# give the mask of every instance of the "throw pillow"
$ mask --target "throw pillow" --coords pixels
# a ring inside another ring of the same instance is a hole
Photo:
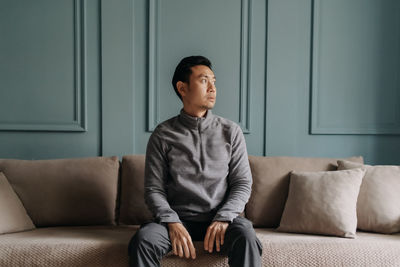
[[[4,174],[0,171],[0,234],[16,232],[34,229],[35,227],[32,221],[28,215],[23,205],[18,197],[12,188]]]
[[[356,208],[356,203],[360,187],[365,171],[359,167],[359,169],[338,171],[302,172],[292,171],[290,177],[289,193],[278,231],[339,236],[340,237],[355,238],[357,225]]]
[[[358,228],[362,230],[388,234],[400,232],[400,166],[379,165],[375,166],[360,164],[343,160],[338,160],[338,168],[342,170],[346,169],[350,169],[362,167],[367,170],[360,189],[357,206]]]

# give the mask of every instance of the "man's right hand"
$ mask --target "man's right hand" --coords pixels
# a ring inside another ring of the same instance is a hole
[[[194,260],[196,257],[196,253],[191,237],[186,229],[182,224],[183,223],[168,223],[169,233],[170,238],[173,250],[173,254],[178,256],[182,258],[184,255],[186,258],[190,258],[190,255]]]

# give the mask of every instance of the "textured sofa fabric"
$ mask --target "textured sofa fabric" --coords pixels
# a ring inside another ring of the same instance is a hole
[[[85,227],[54,227],[37,229],[30,231],[11,234],[0,235],[0,266],[39,266],[43,267],[64,266],[77,267],[98,266],[119,267],[128,266],[127,243],[138,228],[137,226],[87,226]],[[387,235],[357,232],[357,239],[350,239],[313,235],[280,233],[273,229],[259,228],[255,230],[263,246],[262,262],[264,266],[400,266],[400,234]],[[195,242],[197,257],[195,261],[180,258],[170,254],[162,260],[162,267],[189,266],[228,267],[228,258],[218,253],[209,254],[202,249],[202,242]]]
[[[26,160],[6,159],[0,160],[0,169],[5,175],[22,202],[33,222],[37,227],[44,226],[77,225],[107,225],[115,224],[115,213],[118,184],[119,161],[117,157],[98,157],[94,158],[39,160]]]
[[[288,194],[289,186],[289,176],[291,171],[330,171],[337,170],[337,159],[329,158],[316,158],[294,157],[273,157],[249,156],[249,160],[253,178],[252,192],[249,201],[246,206],[246,217],[251,220],[256,227],[262,227],[273,228],[279,226],[280,221]],[[363,157],[351,157],[346,160],[363,163]]]

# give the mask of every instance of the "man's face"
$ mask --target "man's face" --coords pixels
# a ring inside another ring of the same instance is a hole
[[[198,65],[191,68],[192,72],[190,76],[189,83],[185,83],[185,90],[182,96],[185,103],[193,108],[198,109],[211,109],[214,107],[216,99],[216,90],[215,83],[216,79],[212,70],[208,67],[204,65]]]

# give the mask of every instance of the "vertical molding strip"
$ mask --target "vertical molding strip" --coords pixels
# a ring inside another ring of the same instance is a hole
[[[268,118],[267,114],[268,110],[267,104],[268,104],[268,56],[268,38],[269,28],[268,30],[269,23],[268,18],[269,20],[269,0],[266,0],[265,15],[265,48],[264,69],[264,92],[265,96],[264,101],[264,112],[263,121],[264,125],[263,142],[263,156],[267,156],[268,150],[267,136],[268,130],[267,118]]]
[[[158,42],[157,40],[159,28],[159,0],[149,0],[149,15],[148,24],[149,30],[148,32],[149,36],[148,67],[149,65],[148,74],[148,116],[147,131],[152,132],[159,122],[159,118],[158,111],[159,113],[158,90],[158,80],[157,82],[158,74]]]
[[[250,79],[251,71],[250,73],[251,49],[251,0],[241,0],[241,35],[240,58],[240,93],[239,124],[245,134],[250,133],[250,87],[251,89]]]
[[[87,107],[86,92],[87,88],[86,83],[86,71],[87,67],[86,56],[86,49],[87,45],[86,38],[86,20],[85,16],[86,10],[86,1],[84,0],[82,1],[76,0],[74,1],[75,9],[75,16],[77,16],[75,20],[75,85],[76,102],[75,103],[76,114],[75,120],[76,124],[80,126],[83,131],[87,131]]]

